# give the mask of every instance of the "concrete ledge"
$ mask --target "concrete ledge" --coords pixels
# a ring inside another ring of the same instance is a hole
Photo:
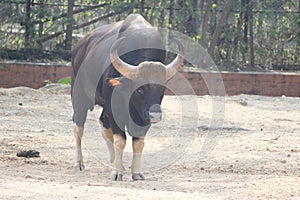
[[[180,93],[185,94],[185,88],[179,84],[183,78],[187,80],[194,90],[196,95],[229,95],[248,94],[270,96],[282,96],[282,95],[294,97],[300,97],[300,73],[284,73],[268,72],[264,73],[260,72],[198,72],[184,71],[179,75],[174,77],[169,83],[172,88],[176,87]],[[4,87],[6,88],[20,86],[25,86],[34,88],[38,88],[46,85],[45,80],[48,80],[52,82],[56,82],[60,79],[71,75],[71,66],[60,64],[30,63],[8,62],[2,62],[0,65],[0,87]],[[167,89],[166,94],[172,94],[172,92]]]

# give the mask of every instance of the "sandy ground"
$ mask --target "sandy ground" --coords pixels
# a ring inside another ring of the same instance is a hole
[[[94,111],[89,113],[84,136],[84,146],[83,150],[86,170],[81,173],[73,169],[74,145],[72,129],[73,125],[71,120],[72,112],[68,86],[51,85],[37,90],[22,87],[0,90],[0,199],[155,199],[300,199],[300,98],[269,97],[242,95],[231,97],[214,97],[208,96],[200,97],[184,96],[178,97],[166,96],[163,102],[164,117],[162,122],[151,128],[147,138],[143,160],[144,172],[147,180],[140,182],[132,182],[130,172],[130,164],[132,155],[130,136],[127,142],[124,157],[124,165],[126,169],[123,182],[113,182],[109,179],[111,169],[105,144],[101,137],[101,131],[97,121],[101,108],[96,107]],[[30,149],[40,151],[40,158],[21,158],[16,156],[17,152]]]

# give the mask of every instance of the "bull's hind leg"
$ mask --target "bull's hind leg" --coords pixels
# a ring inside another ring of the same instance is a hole
[[[114,169],[112,175],[112,180],[115,181],[122,181],[123,173],[123,172],[125,169],[123,166],[123,153],[126,143],[126,137],[125,133],[120,133],[122,134],[115,134],[113,135],[114,141],[115,161],[114,159]]]
[[[83,132],[84,128],[79,126],[75,125],[74,130],[74,136],[76,145],[75,156],[75,168],[81,171],[84,170],[83,158],[81,146],[81,141],[83,136]]]
[[[135,180],[145,180],[145,178],[143,172],[142,173],[141,159],[144,146],[144,137],[133,137],[132,140],[133,153],[133,157],[131,169],[132,173],[132,179]]]

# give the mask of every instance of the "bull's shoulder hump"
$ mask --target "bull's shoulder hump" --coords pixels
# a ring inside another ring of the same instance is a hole
[[[127,30],[136,29],[153,28],[152,26],[142,15],[138,14],[129,14],[131,15],[127,16],[122,25],[120,32],[125,32]]]

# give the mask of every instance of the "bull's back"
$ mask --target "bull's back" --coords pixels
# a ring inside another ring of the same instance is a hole
[[[98,45],[101,45],[101,42],[103,42],[108,38],[114,34],[117,34],[122,22],[123,21],[119,22],[102,26],[92,32],[88,34],[77,43],[74,47],[72,51],[72,65],[75,77],[82,63],[91,51],[94,48]]]

